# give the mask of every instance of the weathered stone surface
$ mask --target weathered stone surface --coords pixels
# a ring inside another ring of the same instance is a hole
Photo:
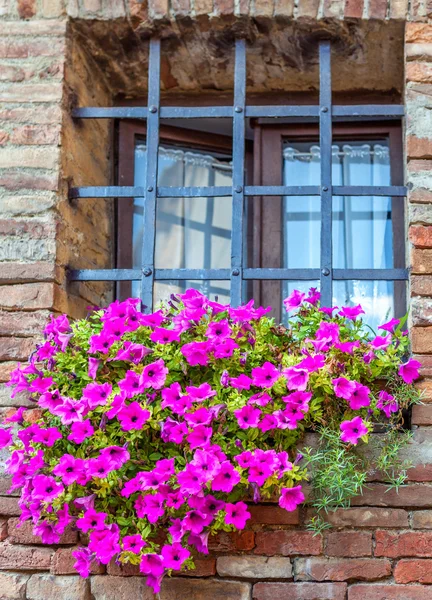
[[[331,532],[326,535],[325,554],[329,556],[341,557],[345,556],[350,557],[372,556],[372,534],[367,532],[348,531],[346,532]]]
[[[76,574],[76,569],[73,567],[76,562],[76,558],[72,556],[72,552],[76,550],[76,546],[71,548],[60,548],[55,551],[52,561],[51,569],[51,573],[57,575],[63,575]],[[91,565],[91,573],[96,575],[105,573],[105,566],[94,562]]]
[[[192,600],[224,600],[250,600],[251,585],[247,583],[225,580],[208,579],[198,580],[193,580],[182,578],[165,578],[162,584],[161,597],[165,600],[185,600],[186,598]]]
[[[290,579],[292,576],[292,569],[291,562],[288,558],[276,557],[244,556],[240,557],[233,556],[221,557],[217,559],[217,573],[223,577],[229,577],[253,579]]]
[[[400,509],[372,508],[368,507],[366,508],[358,508],[340,509],[328,515],[327,520],[333,525],[337,527],[342,527],[346,526],[353,527],[408,527],[408,512],[404,510]]]
[[[347,583],[267,583],[261,582],[254,585],[252,595],[254,600],[346,600]],[[365,600],[366,596],[362,599]]]
[[[358,584],[350,586],[348,594],[348,600],[376,600],[430,600],[432,591],[432,586],[426,586],[398,585],[386,584]]]
[[[52,549],[44,547],[18,546],[5,542],[0,544],[0,569],[11,569],[28,571],[49,570],[51,563],[52,556],[54,552]]]
[[[381,579],[387,577],[391,574],[391,563],[389,560],[366,558],[345,559],[339,558],[302,558],[296,560],[296,578],[299,580],[314,581],[339,581],[358,580],[356,581]]]
[[[412,521],[412,525],[414,529],[432,529],[432,510],[427,510],[423,511],[417,511],[413,512]]]
[[[44,574],[33,574],[30,578],[27,584],[27,600],[45,600],[49,599],[62,600],[90,600],[90,589],[88,580],[78,576],[56,576]]]
[[[26,587],[30,575],[13,573],[11,572],[0,572],[0,596],[1,600],[24,600],[26,597]]]
[[[394,558],[403,557],[432,557],[432,532],[415,532],[411,531],[397,532],[384,531],[378,530],[375,535],[376,539],[375,556],[382,556]]]
[[[53,293],[54,291],[52,283],[29,283],[25,284],[18,284],[14,285],[0,286],[0,308],[22,310],[51,308],[53,304]]]
[[[15,395],[15,396],[12,400],[11,397],[12,388],[7,386],[4,384],[0,384],[0,407],[7,406],[21,406],[34,407],[36,404],[28,399],[28,394],[24,392],[21,392]],[[29,351],[26,356],[28,358],[29,353],[33,348],[33,344],[29,343]],[[0,357],[1,355],[1,344],[0,346]]]
[[[289,512],[279,506],[269,505],[250,505],[248,509],[251,515],[251,519],[248,523],[252,525],[253,524],[287,525],[295,525],[299,523],[299,514],[298,510]]]
[[[321,553],[323,543],[320,536],[314,536],[311,532],[303,531],[273,531],[271,532],[258,532],[256,535],[256,544],[255,553],[267,555],[280,555],[287,556],[299,554],[300,555],[316,555]]]
[[[42,544],[40,537],[33,535],[33,525],[31,521],[26,521],[20,525],[19,518],[9,519],[8,528],[9,541],[13,544]],[[68,526],[61,538],[58,544],[73,544],[77,542],[78,538],[77,532],[70,526]]]
[[[407,559],[398,561],[394,571],[395,582],[403,584],[410,583],[432,584],[432,560],[422,559],[417,559],[413,560]]]

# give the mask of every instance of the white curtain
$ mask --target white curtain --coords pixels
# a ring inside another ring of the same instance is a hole
[[[333,197],[333,268],[363,269],[368,268],[382,269],[393,267],[392,248],[391,199],[380,197]],[[320,197],[284,197],[284,266],[291,268],[320,268]],[[390,185],[389,148],[383,143],[365,143],[361,144],[335,144],[332,148],[332,167],[333,185],[367,185],[371,186]],[[367,321],[373,328],[393,313],[393,283],[382,281],[336,281],[334,285],[334,305],[361,304],[365,308]],[[284,164],[283,174],[285,185],[320,185],[320,148],[315,145],[290,146],[283,150]],[[288,294],[295,288],[305,290],[312,285],[318,286],[318,281],[286,282],[284,293]]]
[[[230,197],[227,198],[162,198],[157,200],[155,267],[171,269],[176,268],[230,268],[232,206]],[[158,185],[170,187],[197,186],[232,186],[232,176],[231,165],[212,156],[175,149],[159,147],[158,178]],[[213,298],[218,297],[219,301],[226,303],[229,299],[229,281],[168,281],[155,283],[154,303],[169,297],[170,294],[182,291],[188,287],[194,287]],[[144,198],[136,198],[134,202],[133,231],[133,267],[141,266],[141,257],[143,234],[143,214]],[[146,145],[138,144],[135,150],[135,186],[145,186],[146,158]],[[133,283],[133,295],[139,296],[139,282]]]

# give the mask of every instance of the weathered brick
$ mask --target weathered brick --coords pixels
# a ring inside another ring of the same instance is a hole
[[[274,5],[274,17],[292,17],[294,12],[294,0],[275,0]]]
[[[49,570],[54,551],[51,548],[43,547],[19,546],[10,544],[7,541],[0,544],[0,569],[29,570],[33,571],[44,570]]]
[[[42,544],[41,537],[33,535],[33,525],[31,521],[26,521],[19,526],[19,518],[11,518],[8,523],[8,534],[10,543],[28,545]],[[76,530],[74,530],[72,526],[68,526],[58,543],[61,544],[75,544],[78,540],[78,535]]]
[[[412,407],[412,424],[417,425],[432,425],[432,405],[417,405]]]
[[[413,355],[414,358],[423,364],[419,370],[421,376],[423,377],[432,378],[432,356],[428,355]]]
[[[42,13],[45,18],[57,18],[63,16],[65,13],[65,0],[42,0]]]
[[[432,325],[432,299],[416,297],[411,299],[411,312],[412,324],[415,326],[428,326]]]
[[[250,505],[248,509],[251,514],[251,519],[248,524],[259,524],[282,525],[295,525],[299,523],[299,514],[298,510],[290,512],[287,511],[278,506],[260,505]]]
[[[202,559],[195,558],[194,561],[195,565],[195,569],[193,569],[176,573],[176,575],[184,577],[208,577],[216,575],[216,560],[212,558]]]
[[[4,286],[0,286],[0,307],[10,309],[38,309],[51,308],[53,304],[53,293],[54,289],[52,283],[30,283],[26,284],[21,284]]]
[[[419,464],[412,467],[407,470],[407,475],[408,481],[417,482],[432,482],[432,464]]]
[[[321,553],[323,544],[321,536],[314,536],[311,532],[303,531],[285,531],[260,532],[256,533],[256,544],[255,553],[271,556],[276,555],[290,556],[291,555],[316,555]]]
[[[26,312],[16,312],[4,311],[0,309],[0,335],[15,336],[30,336],[36,334],[40,334],[48,321],[50,312],[46,311]]]
[[[44,19],[37,19],[27,22],[0,20],[0,36],[17,36],[21,37],[32,36],[60,36],[66,33],[67,22],[64,20],[55,20],[47,21]]]
[[[378,19],[383,20],[386,16],[387,4],[387,0],[369,0],[368,13],[369,18],[374,19]]]
[[[412,519],[412,527],[415,529],[432,529],[432,510],[428,511],[417,511],[413,512]]]
[[[2,263],[0,270],[0,283],[4,284],[19,283],[28,283],[40,281],[53,281],[55,274],[55,267],[54,262],[43,262],[21,263],[14,262],[12,263]]]
[[[47,574],[33,574],[28,581],[27,586],[27,600],[45,600],[52,598],[58,600],[90,600],[89,581],[79,576],[55,576]]]
[[[409,198],[410,202],[415,202],[432,203],[432,191],[421,187],[417,187],[419,188],[415,188],[409,192]]]
[[[331,558],[304,558],[296,560],[296,579],[310,581],[340,581],[357,580],[357,581],[381,579],[391,575],[391,564],[390,560],[362,558],[353,559]]]
[[[223,577],[229,577],[253,579],[288,579],[292,578],[292,567],[289,558],[277,557],[245,556],[228,556],[226,557],[221,557],[217,559],[217,573]]]
[[[386,584],[357,584],[349,587],[348,596],[348,600],[430,600],[432,592],[432,588],[428,586],[396,585]]]
[[[422,559],[412,560],[407,559],[403,560],[400,560],[396,565],[394,572],[395,582],[404,584],[407,583],[413,583],[432,584],[432,560]]]
[[[413,248],[411,255],[411,267],[413,273],[422,274],[432,274],[432,249],[419,249]]]
[[[364,4],[364,0],[346,0],[344,11],[345,18],[361,18],[363,14]]]
[[[413,275],[411,278],[411,295],[428,296],[432,293],[432,276],[426,275],[419,276]]]
[[[408,175],[419,173],[424,174],[422,173],[426,173],[431,170],[432,164],[432,160],[420,159],[421,160],[414,159],[410,159],[407,166]]]
[[[405,41],[408,43],[432,43],[432,33],[430,25],[423,23],[419,23],[407,22],[405,32]]]
[[[375,556],[384,556],[394,558],[409,556],[418,557],[432,557],[432,532],[416,532],[410,531],[398,532],[394,532],[378,530],[375,535],[376,543],[375,552]]]
[[[268,0],[255,0],[254,9],[254,16],[260,17],[267,17],[272,18],[274,11],[273,1],[269,2]]]
[[[396,19],[405,20],[408,14],[408,10],[409,0],[391,0],[389,7],[389,15],[391,19]]]
[[[211,600],[250,600],[251,585],[247,583],[223,580],[210,579],[196,580],[185,578],[164,578],[161,591],[161,597],[165,600],[183,600],[191,598],[196,598],[196,600],[206,600],[211,598]]]
[[[424,62],[414,61],[410,62],[407,62],[405,66],[406,80],[409,81],[430,84],[428,83],[432,83],[432,65]]]
[[[34,407],[35,403],[30,400],[27,393],[23,392],[17,393],[13,399],[11,397],[11,388],[4,384],[0,384],[0,407],[17,407],[21,406]],[[0,338],[0,360],[1,358],[1,350],[2,346],[1,341],[3,339],[14,339],[12,338]],[[28,353],[27,356],[28,359]]]
[[[254,585],[252,595],[254,600],[346,600],[347,583],[267,583],[261,582]]]
[[[432,328],[428,327],[413,327],[411,332],[412,348],[415,353],[432,353]]]
[[[10,379],[10,375],[12,371],[16,368],[18,363],[14,362],[4,362],[0,363],[0,382],[8,382]]]
[[[5,102],[22,102],[41,103],[61,101],[63,88],[61,83],[51,83],[13,84],[0,87],[0,101]]]
[[[3,169],[19,167],[37,168],[48,169],[54,169],[58,167],[59,163],[59,152],[58,148],[52,148],[52,147],[40,149],[31,147],[27,148],[0,148],[0,163]]]
[[[8,529],[7,523],[7,519],[0,518],[0,541],[4,541],[7,537],[7,527]]]
[[[430,403],[432,400],[432,380],[428,379],[424,379],[416,382],[415,385],[416,389],[421,393],[421,401],[425,403]],[[422,356],[422,361],[426,358]]]
[[[327,515],[326,519],[333,525],[338,527],[408,527],[408,515],[407,511],[400,509],[372,508],[368,507],[366,508],[358,508],[340,509]]]
[[[298,3],[297,12],[297,18],[305,17],[309,17],[314,19],[317,18],[320,1],[318,0],[304,0]]]
[[[432,506],[432,486],[417,484],[413,484],[400,487],[398,491],[389,488],[386,484],[376,483],[372,483],[363,489],[362,495],[353,498],[352,505],[357,506],[375,506],[416,507],[420,508]]]
[[[327,535],[325,549],[325,554],[329,556],[348,557],[372,556],[372,533],[354,531],[354,532],[346,531],[348,532],[332,532]]]
[[[65,45],[65,40],[61,37],[55,38],[49,37],[51,38],[36,38],[32,40],[20,39],[17,38],[13,40],[0,40],[0,58],[15,59],[13,58],[21,59],[35,57],[45,57],[60,56],[64,53]]]
[[[52,559],[51,569],[51,573],[55,575],[63,575],[76,574],[74,567],[76,560],[72,555],[72,552],[77,549],[73,547],[71,548],[60,548],[56,550]],[[106,566],[92,562],[91,569],[91,574],[103,574]]]
[[[35,344],[35,340],[31,338],[0,337],[0,360],[8,361],[12,360],[21,361],[27,360],[30,354],[34,350]],[[13,402],[7,404],[2,404],[5,398],[0,385],[0,406],[13,406],[17,404]]]
[[[420,248],[432,248],[432,227],[428,226],[418,225],[412,225],[409,229],[409,238],[411,242],[415,247]]]
[[[423,158],[432,158],[432,141],[430,138],[424,137],[421,138],[413,135],[407,135],[407,153],[409,157],[418,159]]]
[[[21,511],[18,506],[18,499],[14,497],[0,497],[0,515],[5,516],[15,516],[19,515]]]
[[[17,0],[17,8],[20,18],[25,19],[29,19],[35,15],[37,10],[36,0]]]
[[[56,145],[59,143],[60,133],[60,127],[56,125],[34,126],[28,125],[14,128],[11,135],[11,143],[19,145]]]
[[[0,65],[0,81],[8,81],[17,82],[24,81],[26,76],[25,71],[21,68],[16,66],[10,65]],[[6,134],[8,139],[9,136]]]
[[[4,600],[24,600],[26,596],[26,587],[30,575],[13,573],[11,572],[0,572],[0,597]]]

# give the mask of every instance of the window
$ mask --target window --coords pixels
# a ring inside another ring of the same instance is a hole
[[[118,197],[119,210],[118,269],[70,272],[71,280],[118,280],[121,294],[139,293],[148,310],[161,294],[190,285],[207,285],[204,290],[224,300],[228,292],[235,306],[252,295],[262,304],[273,304],[276,318],[281,318],[281,297],[293,288],[315,282],[320,287],[324,304],[368,299],[372,319],[381,318],[386,311],[402,312],[407,276],[404,261],[403,198],[407,192],[401,181],[400,126],[394,122],[404,114],[399,105],[331,105],[330,42],[320,42],[320,105],[246,105],[246,43],[237,39],[235,49],[234,106],[161,107],[159,98],[160,40],[150,40],[148,107],[83,108],[73,111],[76,118],[119,118],[120,122],[119,186],[71,189],[71,197]],[[165,120],[211,119],[214,123],[229,117],[232,121],[232,138],[214,133],[210,136],[164,126]],[[253,171],[249,166],[246,121],[253,120],[255,128]],[[130,119],[144,120],[138,128]]]

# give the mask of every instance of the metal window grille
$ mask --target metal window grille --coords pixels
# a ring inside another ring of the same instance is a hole
[[[237,307],[242,301],[242,280],[320,280],[323,305],[331,306],[333,280],[378,280],[401,281],[409,279],[406,268],[381,269],[332,269],[332,196],[381,196],[397,198],[402,202],[408,190],[403,186],[332,186],[332,119],[357,120],[383,118],[400,118],[405,114],[401,105],[332,105],[331,82],[331,49],[329,40],[319,42],[319,63],[320,85],[319,105],[299,106],[247,106],[246,101],[246,43],[242,38],[235,41],[234,105],[206,107],[165,107],[160,105],[160,67],[161,45],[159,39],[154,38],[149,41],[148,107],[78,108],[73,111],[73,118],[130,118],[147,119],[147,143],[146,188],[122,186],[76,187],[70,189],[70,198],[119,198],[144,197],[144,234],[141,269],[127,269],[71,270],[68,275],[70,281],[140,281],[142,307],[152,310],[154,282],[160,280],[230,280],[231,304]],[[245,268],[243,259],[244,201],[251,196],[321,196],[321,241],[319,269]],[[155,269],[156,202],[158,198],[232,197],[231,269]],[[320,186],[244,186],[245,158],[245,118],[311,118],[319,121],[321,157]],[[157,180],[160,119],[222,118],[232,118],[233,126],[232,187],[158,187]]]

